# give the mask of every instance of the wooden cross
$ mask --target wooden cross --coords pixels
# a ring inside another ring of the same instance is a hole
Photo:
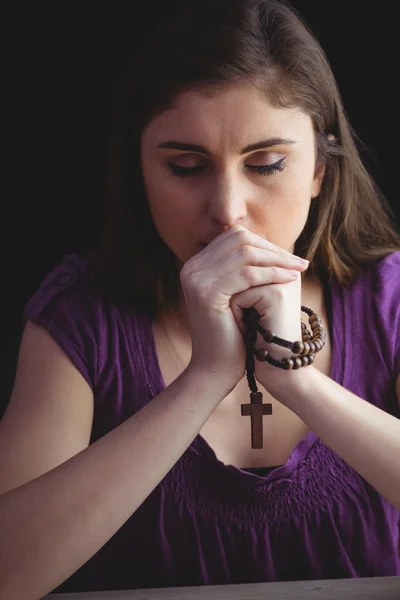
[[[258,449],[263,447],[263,415],[272,415],[272,404],[263,404],[262,400],[263,397],[261,392],[250,392],[251,404],[241,404],[241,416],[251,416],[251,440],[253,449]]]

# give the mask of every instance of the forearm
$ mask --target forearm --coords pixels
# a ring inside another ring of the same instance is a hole
[[[312,367],[308,367],[297,371],[283,373],[280,385],[274,384],[273,396],[298,415],[318,437],[340,456],[398,510],[400,510],[400,420],[358,397]],[[258,375],[260,383],[269,390],[267,372],[263,383],[263,376]]]
[[[186,372],[136,414],[110,433],[72,458],[46,474],[0,496],[0,600],[33,600],[47,594],[66,579],[98,551],[129,518],[168,472],[187,448],[217,405],[228,393],[215,378]]]

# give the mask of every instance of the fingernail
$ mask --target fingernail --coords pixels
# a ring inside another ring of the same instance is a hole
[[[289,275],[290,275],[295,278],[297,278],[300,274],[300,272],[296,270],[289,270]]]

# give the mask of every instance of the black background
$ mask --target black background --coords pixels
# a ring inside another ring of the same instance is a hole
[[[1,408],[8,398],[16,356],[15,336],[23,307],[44,277],[67,253],[87,247],[94,237],[99,221],[99,210],[104,182],[107,143],[113,91],[141,39],[167,14],[183,2],[131,2],[82,3],[81,2],[32,4],[3,21],[9,37],[2,90],[7,100],[3,115],[6,155],[2,204],[2,241],[3,300],[2,363],[3,367]],[[340,87],[348,116],[357,134],[371,150],[362,156],[391,204],[400,225],[400,213],[397,190],[399,121],[398,116],[398,37],[395,15],[396,3],[389,0],[369,4],[361,0],[293,0],[292,4],[299,9],[325,49]]]

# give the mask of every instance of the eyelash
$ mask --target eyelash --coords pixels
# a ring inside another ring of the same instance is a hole
[[[273,164],[269,165],[256,166],[252,166],[246,165],[247,168],[258,173],[259,175],[270,176],[274,175],[277,172],[282,172],[286,166],[282,165],[285,158],[283,158]],[[170,167],[173,175],[176,176],[182,177],[194,175],[200,172],[205,170],[206,166],[190,167],[182,167],[169,162],[168,164]]]

